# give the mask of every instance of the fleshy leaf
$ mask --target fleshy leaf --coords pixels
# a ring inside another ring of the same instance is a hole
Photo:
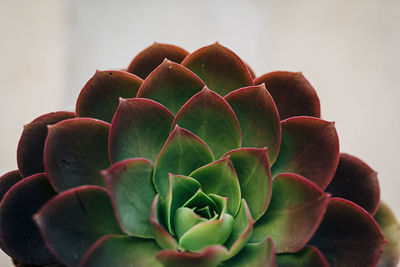
[[[85,255],[79,267],[125,267],[129,266],[152,267],[162,267],[159,261],[154,256],[161,250],[154,241],[150,239],[143,239],[131,236],[125,236],[107,235],[98,240]]]
[[[195,208],[198,207],[209,206],[211,210],[218,210],[218,208],[215,202],[207,195],[200,189],[190,198],[190,199],[183,204],[183,207]]]
[[[164,209],[163,208],[159,202],[159,195],[156,195],[153,202],[152,207],[150,219],[151,228],[153,233],[154,238],[157,243],[161,248],[166,249],[172,249],[172,250],[176,249],[177,245],[176,241],[175,240],[169,233],[165,228],[165,223],[161,223],[166,220],[165,219]],[[161,222],[158,220],[160,219],[164,220]]]
[[[160,199],[164,202],[168,189],[168,173],[172,173],[182,175],[188,175],[197,168],[213,161],[213,156],[211,151],[203,141],[188,131],[178,126],[176,126],[165,143],[156,161],[154,170],[153,179],[154,184],[157,191],[160,195]]]
[[[108,138],[109,124],[96,119],[86,118],[75,118],[66,120],[49,127],[49,132],[46,141],[44,154],[45,160],[45,169],[49,179],[56,191],[60,191],[86,184],[105,186],[104,180],[99,171],[109,167],[110,163],[108,157]]]
[[[67,119],[74,118],[76,113],[61,111],[63,112],[58,112],[50,113],[43,115],[37,118],[30,123],[24,126],[24,129],[18,144],[17,155],[17,160],[19,171],[22,177],[27,177],[34,174],[44,172],[43,156],[44,150],[45,142],[48,132],[48,125],[51,125]]]
[[[225,158],[215,161],[200,168],[192,172],[189,176],[197,180],[201,185],[202,190],[207,194],[214,194],[228,198],[227,208],[227,212],[233,216],[235,216],[240,206],[241,200],[241,195],[239,181],[236,173],[231,161],[229,157],[225,157]]]
[[[386,242],[379,227],[369,213],[353,203],[344,199],[338,198],[331,198],[323,220],[320,226],[310,242],[310,244],[316,246],[323,254],[331,266],[339,267],[354,266],[375,266],[380,257]]]
[[[123,234],[116,219],[114,213],[110,199],[105,189],[101,187],[87,185],[67,190],[61,193],[48,202],[34,217],[48,246],[56,257],[65,264],[71,266],[77,266],[88,249],[101,237],[108,234]]]
[[[273,178],[280,173],[291,172],[296,173],[305,177],[312,181],[322,189],[326,188],[330,182],[333,176],[337,166],[339,158],[339,144],[337,132],[333,123],[316,118],[310,117],[295,117],[282,121],[282,138],[280,150],[277,160],[272,167]]]
[[[153,201],[156,194],[152,181],[153,166],[149,160],[140,158],[135,158],[122,161],[115,164],[110,168],[102,173],[105,178],[117,216],[122,227],[126,233],[139,237],[146,238],[152,237],[152,233],[151,226],[149,222],[150,214]]]
[[[220,219],[216,220],[211,220],[197,224],[187,231],[185,233],[179,240],[179,247],[191,251],[199,251],[203,249],[208,246],[215,245],[221,245],[225,243],[228,239],[233,227],[234,219],[230,214],[224,214]]]
[[[223,246],[217,245],[215,246],[210,246],[206,248],[199,252],[184,252],[180,251],[164,250],[158,253],[156,256],[161,263],[166,267],[216,267],[220,263],[222,259],[225,255],[227,251]]]
[[[0,225],[2,242],[10,256],[15,259],[26,264],[33,264],[37,265],[57,262],[47,247],[32,217],[42,206],[56,194],[45,175],[43,173],[30,176],[25,179],[20,181],[13,186],[11,188],[4,197],[1,203],[0,210]]]
[[[380,192],[377,174],[374,170],[372,170],[366,163],[355,157],[341,152],[340,156],[339,163],[334,176],[326,191],[330,193],[335,197],[340,197],[351,201],[362,207],[372,215],[375,213],[379,205],[380,197]]]
[[[164,62],[153,71],[145,80],[139,90],[137,97],[142,98],[148,98],[156,101],[163,105],[176,115],[182,106],[194,95],[200,91],[205,85],[202,80],[189,70],[181,65],[164,59]]]
[[[18,182],[23,179],[18,170],[13,170],[15,171],[11,171],[5,174],[0,177],[0,203],[1,201],[9,189]]]
[[[278,111],[272,98],[266,89],[264,84],[257,86],[250,86],[236,90],[225,96],[225,99],[233,109],[238,119],[242,134],[242,147],[254,147],[259,148],[268,147],[268,156],[272,165],[275,161],[278,154],[281,138],[281,126]]]
[[[388,206],[383,202],[381,202],[378,209],[375,214],[374,218],[378,224],[388,242],[385,247],[382,256],[381,256],[377,266],[380,267],[397,267],[400,260],[400,225],[395,216]]]
[[[266,148],[262,149],[252,148],[240,148],[228,152],[224,156],[229,156],[236,171],[239,180],[241,192],[241,197],[245,199],[251,212],[253,219],[257,221],[266,211],[270,201],[272,189],[271,178],[270,164],[269,162]]]
[[[90,117],[102,120],[111,123],[112,120],[119,103],[119,97],[130,98],[134,98],[136,95],[143,81],[142,79],[130,73],[123,71],[96,71],[95,75],[88,81],[81,91],[76,104],[76,112],[78,117]]]
[[[154,162],[169,134],[174,117],[167,109],[160,104],[152,100],[135,98],[137,99],[121,99],[119,108],[118,108],[112,123],[110,131],[109,147],[110,151],[110,158],[113,163],[124,159],[141,157],[146,158]]]
[[[182,65],[188,68],[200,77],[210,89],[218,93],[219,95],[224,96],[230,92],[242,87],[253,85],[251,74],[243,61],[232,51],[216,42],[215,44],[201,48],[190,54],[183,60]]]
[[[277,257],[277,265],[280,267],[311,267],[309,266],[316,267],[329,267],[328,263],[320,251],[316,247],[308,246],[296,253],[292,253],[278,254]]]
[[[176,213],[174,217],[174,225],[176,233],[176,235],[178,239],[186,232],[195,225],[199,223],[204,222],[208,219],[201,217],[197,214],[192,209],[185,207],[181,207],[176,210]]]
[[[229,248],[228,253],[225,260],[230,258],[236,255],[245,246],[249,239],[252,233],[254,222],[251,216],[251,214],[246,202],[245,199],[242,199],[241,205],[237,215],[234,222],[232,232],[228,240],[224,245],[225,247]]]
[[[171,234],[175,234],[174,228],[173,224],[176,210],[180,207],[192,197],[199,190],[200,186],[199,182],[192,178],[181,175],[168,174],[169,186],[166,198],[165,205],[166,224],[168,229]]]
[[[271,202],[267,212],[258,220],[254,226],[253,234],[251,238],[251,242],[260,241],[269,236],[273,238],[276,248],[277,253],[296,252],[300,250],[311,238],[317,229],[323,217],[329,201],[329,196],[318,187],[305,178],[295,174],[288,173],[277,176],[273,181]]]
[[[262,75],[254,80],[254,84],[257,85],[264,83],[267,89],[276,103],[280,116],[281,120],[296,116],[307,116],[320,117],[320,102],[315,90],[301,72],[295,72],[277,71]]]
[[[237,118],[229,104],[220,96],[206,87],[204,87],[202,91],[193,96],[181,109],[175,118],[174,125],[177,124],[190,131],[203,140],[209,145],[216,158],[218,158],[224,154],[228,150],[240,147],[241,143],[241,136],[240,127]]]
[[[133,59],[128,68],[128,72],[135,74],[143,79],[144,79],[158,66],[162,63],[165,58],[177,63],[181,63],[184,58],[188,55],[187,51],[181,48],[174,45],[159,43],[154,42],[152,45],[145,49],[141,52]]]
[[[224,262],[220,267],[277,267],[276,262],[275,249],[274,244],[271,238],[266,238],[264,241],[256,243],[250,243],[245,246],[236,256]]]

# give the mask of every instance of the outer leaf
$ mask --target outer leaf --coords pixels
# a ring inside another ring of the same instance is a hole
[[[262,75],[254,80],[254,84],[256,85],[264,83],[267,89],[273,98],[278,108],[281,120],[296,116],[307,116],[320,117],[320,103],[317,95],[314,89],[301,72],[295,72],[277,71]]]
[[[126,233],[140,237],[147,238],[152,237],[152,231],[149,221],[152,203],[156,194],[152,181],[153,166],[149,160],[140,158],[135,158],[122,161],[113,165],[112,167],[102,173],[105,178],[117,216],[122,227]]]
[[[174,116],[164,107],[155,101],[146,99],[121,99],[119,108],[116,113],[111,126],[109,144],[111,162],[117,162],[128,158],[143,157],[148,159],[154,162],[169,134]]]
[[[377,267],[396,267],[400,261],[400,225],[395,216],[387,205],[383,202],[381,202],[379,208],[375,214],[374,218],[378,224],[388,242],[378,263]]]
[[[278,254],[277,257],[277,263],[279,267],[310,267],[308,266],[317,267],[329,267],[328,263],[320,251],[316,247],[308,246],[296,253]]]
[[[225,255],[227,251],[223,246],[218,245],[216,246],[210,246],[197,253],[189,252],[176,251],[166,250],[159,252],[156,256],[161,263],[166,267],[185,267],[189,266],[194,267],[216,267],[220,263],[222,259]]]
[[[152,99],[160,103],[170,110],[174,114],[176,114],[187,100],[200,91],[204,86],[204,82],[192,72],[181,65],[164,59],[164,62],[153,71],[146,79],[140,88],[140,89],[136,97]]]
[[[161,248],[166,249],[176,249],[177,245],[175,240],[164,227],[165,223],[163,224],[158,220],[161,219],[164,221],[165,215],[164,216],[164,211],[159,202],[159,195],[156,195],[153,202],[152,207],[150,219],[151,226],[154,238],[157,243]]]
[[[129,266],[152,267],[163,267],[155,257],[156,254],[160,249],[154,241],[155,240],[144,239],[128,236],[107,235],[98,240],[85,255],[80,265],[82,267],[125,267]]]
[[[122,234],[121,230],[115,217],[111,202],[105,189],[97,186],[82,186],[65,191],[61,193],[46,204],[34,217],[47,243],[56,257],[65,264],[71,266],[77,266],[88,249],[101,237],[108,234]]]
[[[267,238],[263,241],[258,243],[250,243],[245,246],[236,256],[224,262],[220,267],[277,267],[276,262],[275,249],[274,244],[271,238]]]
[[[153,178],[154,185],[162,200],[164,201],[168,190],[168,173],[171,173],[183,175],[189,175],[194,170],[214,160],[212,153],[206,144],[200,139],[188,131],[178,126],[176,126],[165,143],[156,161]]]
[[[223,245],[229,249],[228,253],[225,259],[228,259],[236,255],[245,246],[249,239],[252,233],[254,222],[251,216],[250,211],[245,200],[246,199],[242,199],[241,205],[238,213],[235,219],[233,226],[232,232],[227,242]]]
[[[299,174],[307,178],[316,184],[322,189],[326,188],[330,182],[333,176],[337,166],[339,158],[339,143],[337,134],[334,123],[311,117],[295,117],[282,121],[282,139],[281,146],[278,158],[272,168],[272,173],[273,177],[280,173],[291,172]]]
[[[68,119],[75,117],[75,114],[71,112],[60,112],[49,113],[44,115],[37,118],[30,123],[24,126],[23,132],[19,141],[17,152],[17,161],[19,170],[22,177],[26,177],[34,174],[44,172],[43,155],[44,148],[46,139],[48,132],[47,126],[54,124],[63,120]]]
[[[159,65],[162,63],[165,58],[175,62],[180,63],[188,55],[187,51],[179,47],[173,45],[154,42],[152,45],[141,52],[133,59],[128,68],[128,72],[135,74],[144,79]]]
[[[241,148],[227,152],[224,156],[229,156],[235,169],[239,180],[241,192],[241,197],[245,199],[251,212],[253,219],[257,221],[266,211],[270,201],[272,189],[270,165],[269,162],[266,148],[262,149],[252,148]]]
[[[44,241],[39,231],[32,218],[33,215],[50,199],[56,194],[44,174],[36,174],[16,183],[7,193],[2,200],[0,208],[0,222],[1,238],[6,250],[11,257],[26,264],[47,264],[57,262],[46,246]]]
[[[100,119],[110,123],[112,120],[119,103],[119,97],[130,98],[135,97],[143,81],[135,75],[124,71],[96,71],[95,75],[88,81],[81,91],[76,104],[76,112],[79,117],[90,117]]]
[[[192,172],[189,176],[197,180],[201,185],[202,190],[207,194],[214,194],[228,198],[227,208],[227,212],[233,216],[236,215],[241,203],[241,195],[239,181],[236,173],[229,156],[228,157],[218,160],[202,167]]]
[[[251,241],[259,241],[270,235],[273,238],[276,248],[277,253],[296,252],[303,248],[313,235],[317,229],[322,219],[329,201],[328,195],[323,193],[322,190],[305,178],[295,174],[286,173],[280,175],[274,179],[272,188],[273,188],[271,203],[266,213],[255,223],[253,234]]]
[[[375,213],[379,205],[380,197],[380,192],[377,174],[374,170],[372,170],[366,163],[355,157],[341,152],[340,156],[339,163],[334,176],[326,191],[336,197],[340,197],[351,201],[362,207],[372,215]]]
[[[238,119],[242,133],[242,147],[255,147],[259,148],[268,147],[268,155],[271,162],[273,164],[277,157],[281,139],[281,126],[278,111],[272,98],[266,89],[264,84],[257,86],[250,86],[236,90],[225,96],[225,99],[233,109]]]
[[[5,174],[0,177],[0,202],[11,187],[23,179],[18,170],[13,170],[15,171],[11,171]]]
[[[319,228],[309,243],[319,248],[331,266],[339,267],[344,266],[375,266],[380,257],[386,242],[378,226],[372,217],[368,213],[358,206],[351,202],[340,198],[332,198],[329,203],[325,216]]]
[[[217,159],[224,154],[228,150],[240,147],[241,143],[241,135],[239,123],[233,111],[227,102],[221,97],[207,88],[205,86],[204,89],[189,100],[181,109],[175,118],[174,125],[177,124],[193,133],[206,142],[210,147]]]
[[[211,90],[212,90],[223,96],[236,89],[246,86],[253,85],[251,74],[243,61],[232,51],[216,42],[215,44],[201,48],[187,56],[181,64],[191,70],[199,76]]]

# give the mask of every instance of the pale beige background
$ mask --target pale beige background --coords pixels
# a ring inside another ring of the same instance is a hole
[[[41,114],[58,110],[72,109],[79,90],[97,69],[119,68],[127,66],[134,55],[154,41],[174,43],[192,51],[202,46],[218,41],[232,49],[253,66],[258,75],[274,70],[302,71],[318,91],[324,119],[335,121],[340,138],[341,150],[359,156],[379,173],[382,195],[400,218],[400,184],[398,176],[400,140],[400,91],[399,84],[400,58],[400,1],[351,0],[325,1],[204,1],[167,0],[153,1],[98,1],[38,0],[12,1],[0,0],[0,123],[1,127],[0,150],[0,173],[15,169],[15,152],[22,126]],[[0,266],[12,266],[3,253],[0,260]]]

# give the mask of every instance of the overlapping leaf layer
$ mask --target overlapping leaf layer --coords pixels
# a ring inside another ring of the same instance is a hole
[[[44,115],[25,126],[18,149],[18,170],[6,174],[0,178],[0,247],[18,264],[49,266],[102,266],[181,267],[325,266],[395,266],[399,259],[399,225],[387,207],[380,203],[379,187],[376,173],[358,158],[339,152],[339,140],[334,124],[320,118],[319,100],[314,89],[301,73],[278,71],[256,77],[249,67],[232,51],[217,43],[190,53],[179,47],[167,44],[155,43],[136,56],[126,71],[97,71],[81,91],[76,106],[76,112],[57,112]]]

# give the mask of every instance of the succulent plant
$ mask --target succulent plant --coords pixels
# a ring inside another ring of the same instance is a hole
[[[83,88],[78,98],[75,112],[59,112],[43,115],[24,127],[17,151],[18,170],[7,173],[0,180],[0,247],[20,266],[36,265],[47,266],[205,266],[377,266],[395,266],[399,259],[399,226],[397,220],[384,204],[380,204],[380,194],[376,172],[358,158],[339,152],[339,142],[334,123],[321,119],[319,100],[313,87],[301,73],[277,71],[256,78],[251,68],[229,49],[217,43],[200,49],[190,54],[181,48],[172,45],[156,43],[136,55],[126,71],[97,71]]]

